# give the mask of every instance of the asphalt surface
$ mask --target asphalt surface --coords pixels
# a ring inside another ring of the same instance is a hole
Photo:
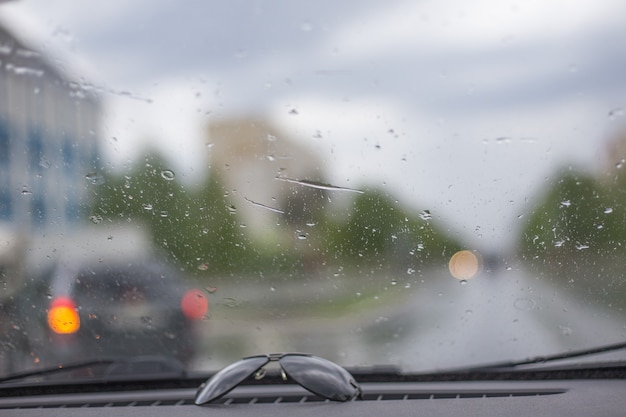
[[[305,351],[329,358],[348,366],[361,366],[371,364],[394,364],[411,371],[430,371],[504,360],[521,359],[626,340],[626,317],[619,307],[597,305],[560,287],[550,280],[519,267],[502,268],[491,272],[483,272],[464,283],[452,278],[446,270],[439,269],[396,280],[387,274],[365,282],[357,277],[338,276],[270,285],[260,284],[222,286],[212,296],[212,315],[201,324],[205,342],[195,367],[202,369],[217,369],[242,356],[268,352]],[[328,312],[324,308],[324,299],[328,299]]]

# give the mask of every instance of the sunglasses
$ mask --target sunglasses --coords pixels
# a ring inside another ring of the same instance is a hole
[[[338,365],[325,359],[308,354],[298,353],[281,353],[247,357],[224,368],[201,385],[195,397],[195,405],[201,405],[206,404],[220,398],[232,390],[242,382],[259,371],[270,362],[278,362],[282,370],[283,378],[288,377],[307,390],[318,396],[328,400],[344,402],[356,398],[362,398],[362,389],[350,373]]]

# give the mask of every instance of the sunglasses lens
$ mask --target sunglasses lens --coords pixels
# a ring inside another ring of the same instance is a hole
[[[269,362],[268,356],[257,356],[244,359],[226,367],[209,379],[206,383],[201,386],[196,395],[195,400],[195,405],[200,405],[208,403],[221,397],[230,391],[252,374]]]
[[[289,377],[302,386],[315,394],[328,399],[336,401],[347,401],[361,394],[361,389],[355,381],[351,374],[341,367],[332,362],[315,356],[295,355],[286,355],[280,359],[280,364]]]

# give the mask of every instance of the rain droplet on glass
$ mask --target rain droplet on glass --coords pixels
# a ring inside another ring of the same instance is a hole
[[[432,215],[430,211],[428,210],[423,210],[419,215],[422,220],[428,220],[432,219]]]
[[[98,215],[91,215],[89,218],[89,219],[92,223],[97,224],[101,223],[103,220],[102,216]]]
[[[91,172],[85,175],[85,179],[90,183],[94,185],[101,185],[105,183],[105,179],[102,175],[95,172]]]
[[[162,171],[161,172],[161,177],[164,179],[168,181],[171,181],[175,179],[175,173],[171,170],[164,170]]]

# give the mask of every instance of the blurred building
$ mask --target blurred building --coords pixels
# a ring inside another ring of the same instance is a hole
[[[32,253],[41,252],[40,259],[34,259],[35,263],[51,261],[58,252],[57,242],[83,229],[87,216],[83,209],[88,202],[89,187],[102,178],[96,174],[98,151],[96,136],[100,106],[98,99],[81,89],[80,85],[56,68],[41,53],[30,48],[4,27],[0,26],[0,282],[3,288],[2,296],[7,297],[19,288],[26,269],[31,267]],[[55,246],[44,254],[43,248]]]
[[[323,182],[323,161],[313,150],[291,139],[289,135],[264,121],[252,119],[233,119],[212,124],[209,128],[209,139],[211,143],[211,166],[223,182],[240,218],[245,224],[250,235],[261,241],[283,241],[285,230],[292,232],[292,236],[305,231],[308,224],[313,222],[318,212],[323,208],[326,198],[322,190],[296,184],[286,180],[299,180]]]
[[[36,233],[52,227],[61,231],[71,228],[80,221],[80,206],[85,202],[89,184],[85,176],[95,170],[98,157],[96,137],[99,109],[99,103],[96,98],[85,93],[51,64],[42,54],[29,48],[4,28],[0,27],[0,230],[17,229],[21,233]]]

